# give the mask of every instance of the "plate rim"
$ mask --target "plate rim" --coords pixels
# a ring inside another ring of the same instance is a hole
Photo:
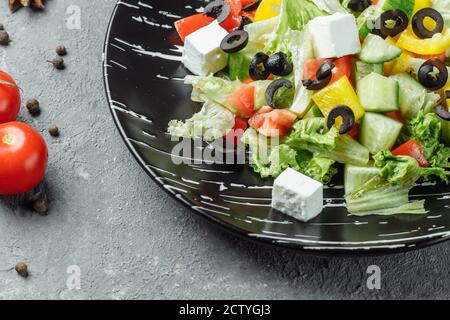
[[[107,70],[108,50],[111,29],[115,19],[121,0],[117,0],[109,19],[104,40],[102,55],[102,75],[108,107],[116,127],[123,141],[135,159],[141,167],[152,179],[156,184],[175,200],[211,224],[242,239],[258,244],[263,244],[272,247],[283,248],[312,254],[330,256],[362,256],[396,254],[426,248],[450,240],[450,231],[446,232],[439,232],[419,237],[413,237],[405,239],[396,239],[391,241],[385,240],[386,245],[369,245],[374,241],[356,242],[354,247],[343,245],[338,242],[334,245],[327,241],[316,241],[313,246],[307,244],[301,239],[294,239],[276,242],[267,237],[266,238],[253,236],[237,227],[233,227],[229,224],[220,219],[216,219],[212,216],[193,208],[168,190],[164,186],[157,178],[156,172],[147,166],[128,138],[118,118],[113,104],[108,80],[109,78]],[[363,243],[368,243],[367,245],[363,245]]]

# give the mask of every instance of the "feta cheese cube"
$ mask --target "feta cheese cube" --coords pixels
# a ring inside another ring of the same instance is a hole
[[[202,76],[206,76],[224,69],[227,65],[228,55],[220,49],[220,45],[224,37],[228,35],[228,32],[224,29],[215,21],[212,23],[194,32],[186,37],[182,61],[186,68],[196,75]]]
[[[308,23],[308,30],[312,35],[316,54],[318,58],[328,58],[341,57],[347,55],[355,54],[360,52],[361,47],[358,29],[355,17],[352,14],[336,13],[329,16],[321,16],[314,19]]]
[[[288,168],[275,180],[272,195],[272,207],[277,210],[296,219],[306,222],[314,218],[322,212],[323,208],[323,185],[316,181],[290,168]]]

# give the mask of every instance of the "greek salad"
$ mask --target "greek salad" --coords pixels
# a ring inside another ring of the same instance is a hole
[[[175,27],[184,43],[183,64],[193,75],[186,76],[185,83],[193,86],[192,101],[204,103],[202,108],[188,120],[172,120],[167,127],[171,136],[211,140],[223,138],[235,144],[242,143],[248,147],[248,163],[262,178],[275,177],[272,207],[301,220],[306,221],[315,217],[323,210],[323,188],[342,167],[345,175],[345,194],[348,212],[354,216],[409,214],[426,214],[425,201],[410,201],[409,192],[418,181],[449,182],[450,132],[450,114],[447,103],[450,98],[450,84],[447,65],[450,49],[450,0],[219,0],[207,2],[203,12],[176,21]],[[262,147],[269,152],[259,152]]]

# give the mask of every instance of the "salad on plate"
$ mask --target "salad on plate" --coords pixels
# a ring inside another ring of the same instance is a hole
[[[174,24],[184,44],[182,63],[192,74],[185,77],[185,83],[193,87],[191,100],[202,103],[202,108],[188,120],[171,120],[167,132],[174,137],[199,138],[209,141],[223,138],[231,144],[244,144],[248,149],[248,162],[252,169],[263,178],[274,178],[272,207],[303,221],[316,217],[323,209],[323,189],[340,169],[344,171],[346,205],[349,213],[355,216],[409,214],[419,215],[427,213],[424,200],[412,201],[408,194],[418,181],[449,182],[450,132],[450,114],[447,103],[450,98],[450,84],[447,63],[450,51],[450,0],[218,0],[207,2],[203,12],[181,19]]]

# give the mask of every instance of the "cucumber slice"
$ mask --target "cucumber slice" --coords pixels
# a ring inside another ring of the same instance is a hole
[[[381,75],[384,75],[384,65],[382,64],[370,64],[360,61],[356,61],[354,65],[352,74],[354,75],[354,80],[353,78],[354,83],[356,83],[366,76],[372,73],[373,72],[377,73]]]
[[[396,80],[388,78],[376,73],[372,73],[362,79],[357,84],[357,92],[360,99],[361,103],[366,111],[377,112],[387,112],[399,110],[399,85]]]
[[[362,123],[360,133],[360,140],[361,144],[368,148],[372,155],[384,150],[391,150],[400,134],[403,124],[393,119],[381,114],[367,112],[364,117]]]
[[[411,119],[415,117],[422,108],[425,103],[425,97],[427,92],[425,88],[417,81],[413,77],[406,73],[402,73],[389,77],[399,82],[399,99],[400,109],[403,116],[407,119]]]
[[[435,106],[439,103],[440,97],[438,94],[432,92],[428,92],[420,83],[407,73],[401,73],[390,77],[391,79],[395,79],[399,84],[399,103],[402,114],[407,120],[411,119],[416,117],[420,110],[425,110],[425,112],[431,112]]]
[[[349,194],[359,187],[361,186],[374,177],[379,175],[380,171],[378,168],[371,166],[365,166],[345,165],[344,176],[345,194]]]
[[[377,64],[387,62],[399,57],[402,52],[402,50],[392,45],[388,42],[379,36],[372,34],[368,34],[365,40],[361,51],[359,55],[360,60],[367,63],[372,64]]]

